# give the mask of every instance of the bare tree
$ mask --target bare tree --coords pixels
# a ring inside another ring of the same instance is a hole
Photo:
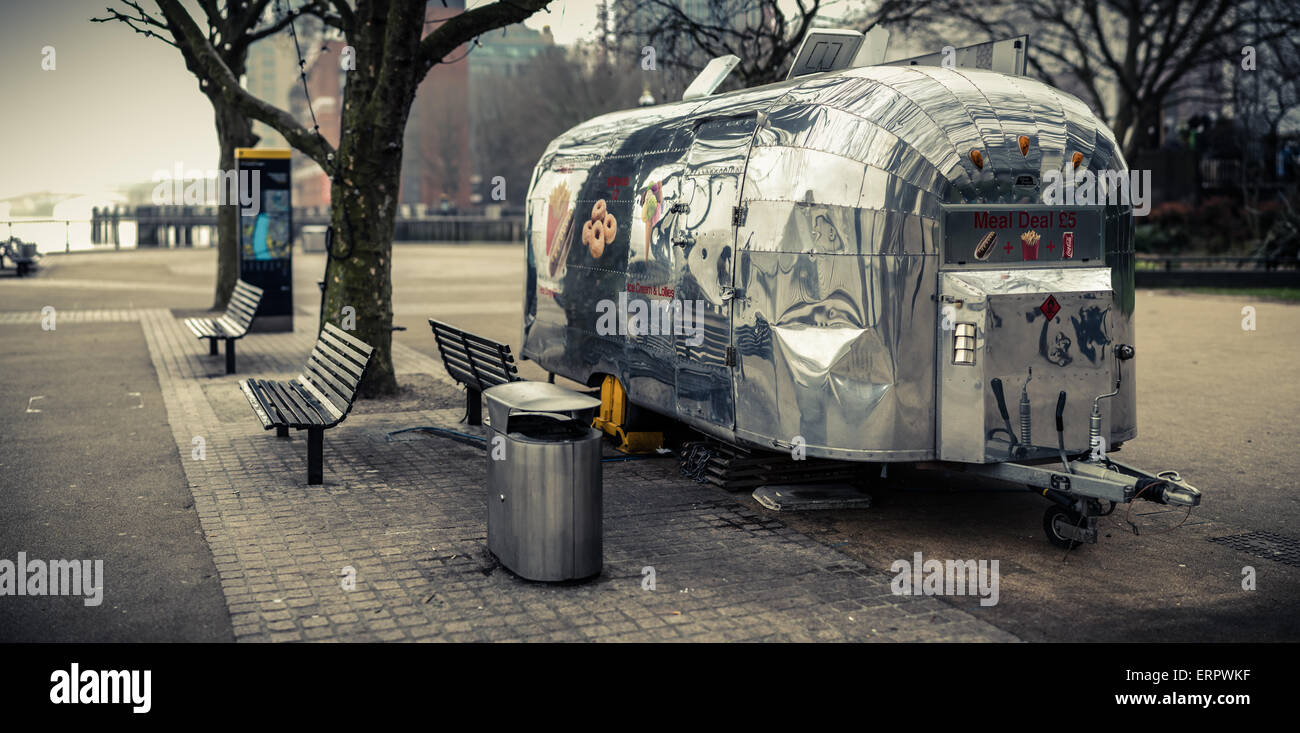
[[[937,0],[906,20],[906,24],[923,32],[942,33],[949,44],[961,45],[1026,33],[1031,35],[1029,70],[1049,84],[1079,93],[1110,126],[1130,160],[1138,151],[1157,147],[1162,109],[1174,95],[1187,92],[1197,73],[1215,65],[1241,62],[1243,43],[1266,44],[1300,33],[1300,17],[1294,0],[1258,0],[1249,4],[1236,0]]]
[[[686,83],[714,57],[729,54],[741,59],[729,80],[730,88],[755,86],[783,79],[792,59],[823,7],[823,0],[794,0],[793,4],[784,0],[711,0],[703,12],[676,0],[616,0],[612,21],[626,53],[630,45],[635,52],[646,46],[653,48],[656,64],[669,74],[687,72]],[[883,0],[871,14],[867,27],[906,22],[924,11],[930,0]]]
[[[323,9],[325,3],[314,0],[295,10],[272,17],[266,12],[271,0],[217,3],[213,0],[199,2],[207,28],[204,37],[222,63],[236,79],[243,75],[249,49],[253,43],[281,31],[306,11]],[[235,169],[235,148],[255,146],[259,138],[253,132],[250,117],[221,94],[220,88],[199,76],[199,87],[212,106],[220,150],[218,167],[224,171]],[[122,8],[107,7],[104,16],[92,18],[92,23],[121,22],[136,32],[177,48],[189,69],[197,73],[199,61],[191,48],[176,41],[173,28],[158,14],[148,12],[135,0],[120,0]],[[239,275],[238,212],[234,203],[218,207],[217,248],[218,267],[213,308],[220,309],[226,306]]]
[[[637,65],[631,58],[550,47],[539,54],[515,76],[492,78],[476,91],[475,150],[486,182],[499,175],[506,180],[506,202],[521,207],[533,169],[549,142],[565,131],[600,114],[636,106],[643,87]]]
[[[1277,156],[1282,155],[1281,125],[1291,112],[1300,108],[1300,78],[1294,71],[1300,67],[1300,36],[1290,35],[1257,46],[1241,43],[1247,53],[1240,65],[1232,67],[1230,87],[1238,125],[1244,135],[1245,154],[1241,163],[1238,183],[1242,197],[1242,211],[1250,228],[1255,244],[1264,240],[1264,214],[1261,204],[1265,198],[1286,200],[1286,190],[1260,185],[1266,181],[1273,181]]]
[[[397,387],[391,357],[392,319],[391,250],[398,199],[405,128],[417,86],[434,65],[461,54],[465,44],[484,32],[522,21],[548,4],[550,0],[503,0],[460,12],[428,6],[425,0],[335,0],[313,3],[309,10],[329,26],[338,29],[354,52],[355,68],[348,72],[339,144],[336,149],[315,130],[307,128],[292,115],[246,92],[218,49],[225,40],[205,35],[181,0],[156,0],[172,41],[195,63],[189,68],[227,104],[279,131],[290,145],[310,157],[332,176],[331,225],[334,235],[325,275],[326,291],[321,320],[338,321],[345,305],[355,308],[356,335],[375,348],[372,363],[358,391],[364,397],[395,393]],[[200,0],[200,5],[215,5],[215,0]]]

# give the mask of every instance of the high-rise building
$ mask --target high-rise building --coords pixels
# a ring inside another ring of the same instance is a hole
[[[290,90],[299,83],[297,61],[292,40],[287,33],[279,33],[256,42],[250,46],[247,58],[243,86],[252,95],[280,109],[289,109]],[[266,124],[255,120],[252,131],[260,137],[258,145],[262,147],[288,147],[282,135]]]
[[[318,126],[321,136],[336,148],[340,140],[343,96],[345,92],[346,74],[340,62],[345,43],[339,40],[313,42],[307,68],[306,92],[301,81],[290,87],[288,109],[298,122],[310,130],[314,124]],[[294,206],[328,206],[330,202],[330,183],[328,174],[312,159],[295,150],[292,161],[293,200]],[[310,96],[310,110],[307,104]]]
[[[491,78],[514,76],[543,49],[554,45],[549,30],[537,31],[518,24],[481,35],[477,44],[464,44],[432,67],[418,87],[405,128],[399,198],[402,205],[425,205],[432,211],[464,211],[475,204],[475,182],[484,178],[481,161],[475,161],[472,135],[475,109],[475,88],[484,89]],[[307,56],[307,88],[321,133],[333,146],[338,144],[346,77],[339,63],[344,43],[338,40],[302,42],[302,32],[299,37]],[[295,206],[329,206],[329,177],[311,160],[296,153],[293,171]],[[436,0],[426,5],[426,34],[439,26],[437,22],[465,10],[465,0]],[[300,123],[310,128],[312,122],[302,84],[289,72],[288,109]]]
[[[418,87],[405,130],[399,201],[403,204],[425,204],[436,210],[450,211],[467,208],[471,203],[468,100],[469,88],[469,66],[467,59],[469,43],[455,49],[431,68]],[[426,34],[438,27],[437,21],[465,11],[465,0],[437,1],[426,4]]]

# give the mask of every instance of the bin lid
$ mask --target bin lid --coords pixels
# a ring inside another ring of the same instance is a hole
[[[601,400],[548,382],[530,381],[517,381],[491,387],[483,392],[489,411],[489,416],[493,425],[502,428],[512,411],[520,411],[574,414],[579,412],[592,410],[601,404]]]

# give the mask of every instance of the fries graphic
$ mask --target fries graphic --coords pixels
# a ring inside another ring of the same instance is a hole
[[[1037,260],[1038,256],[1039,244],[1041,236],[1034,230],[1021,232],[1022,260]]]

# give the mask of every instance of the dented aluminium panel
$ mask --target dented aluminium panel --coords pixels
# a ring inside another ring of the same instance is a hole
[[[1029,363],[1036,364],[1027,392],[1034,445],[1054,446],[1055,394],[1065,388],[1071,426],[1109,376],[1108,345],[1133,342],[1132,212],[1129,206],[1044,207],[1044,176],[1079,159],[1078,169],[1128,171],[1109,129],[1076,98],[1031,79],[975,70],[877,66],[810,75],[754,89],[606,115],[574,128],[553,142],[537,165],[529,197],[523,355],[553,372],[592,385],[608,374],[620,378],[632,402],[724,439],[771,448],[802,440],[809,455],[869,461],[1009,460],[998,429],[1003,422],[987,386],[997,376],[1015,412]],[[953,333],[944,329],[941,297],[960,297],[977,314],[978,380],[968,372],[949,384]],[[1106,404],[1110,443],[1136,435],[1133,369],[1129,364],[1120,395]],[[974,260],[975,249],[990,230],[1001,248]],[[1031,311],[1053,295],[1060,313],[1034,319]],[[988,219],[1002,211],[1046,218],[1021,223]],[[1058,333],[1071,340],[1068,365],[1059,362]],[[1076,427],[1066,434],[1070,450],[1080,449]],[[1078,333],[1092,334],[1089,359]],[[1059,257],[1069,232],[1072,258]],[[1068,209],[1074,222],[1054,218]]]

